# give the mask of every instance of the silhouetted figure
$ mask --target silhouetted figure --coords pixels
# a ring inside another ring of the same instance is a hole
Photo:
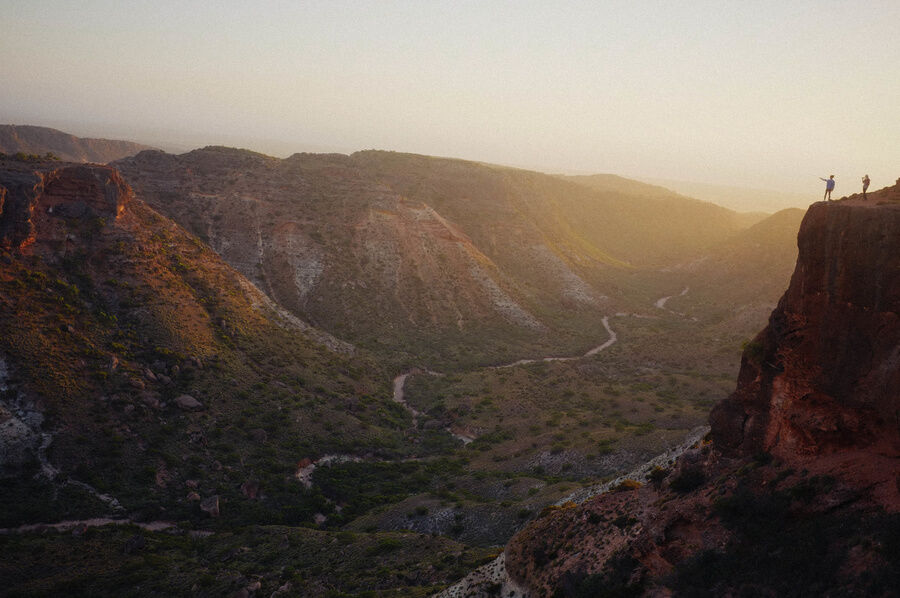
[[[820,180],[826,181],[826,190],[824,195],[823,200],[831,201],[831,194],[835,186],[835,182],[833,174],[827,179],[820,177]]]
[[[867,174],[862,178],[863,190],[863,200],[867,200],[867,196],[866,193],[868,188],[870,184],[870,179],[868,175]]]

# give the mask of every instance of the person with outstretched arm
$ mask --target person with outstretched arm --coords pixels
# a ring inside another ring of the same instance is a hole
[[[863,188],[862,192],[863,198],[863,200],[867,200],[867,190],[870,184],[870,179],[867,173],[862,179]]]
[[[826,190],[824,195],[823,200],[831,201],[831,194],[835,186],[835,182],[833,174],[827,179],[820,177],[820,180],[826,181]]]

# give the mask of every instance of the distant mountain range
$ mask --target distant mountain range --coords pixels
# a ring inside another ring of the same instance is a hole
[[[153,149],[149,146],[128,141],[77,137],[52,128],[24,125],[0,125],[0,153],[11,155],[21,152],[27,154],[44,155],[50,152],[62,161],[105,163],[135,154],[144,150]]]
[[[804,193],[766,189],[756,189],[744,187],[667,179],[645,179],[646,183],[659,185],[685,195],[712,202],[737,211],[755,211],[774,212],[789,208],[805,208],[821,198],[819,190],[818,180],[813,178],[810,182],[810,192]]]

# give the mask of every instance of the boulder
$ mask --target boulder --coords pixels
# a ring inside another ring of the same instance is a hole
[[[175,402],[180,409],[187,411],[198,411],[204,409],[203,404],[190,395],[185,394],[178,396],[175,400]]]
[[[202,500],[199,505],[201,510],[209,514],[211,517],[216,518],[220,515],[219,495],[213,495]]]
[[[260,482],[257,480],[246,480],[241,486],[241,491],[243,495],[247,498],[251,500],[258,498],[259,494],[260,486]]]
[[[154,393],[148,391],[144,391],[140,393],[140,398],[143,403],[149,407],[153,409],[160,409],[160,401],[158,396]]]

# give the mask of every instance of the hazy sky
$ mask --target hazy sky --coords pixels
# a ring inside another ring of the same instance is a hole
[[[466,158],[559,172],[610,172],[629,176],[688,180],[819,193],[818,176],[838,175],[837,195],[857,191],[859,178],[868,171],[877,189],[900,177],[900,1],[834,2],[736,1],[732,2],[570,1],[409,1],[233,2],[0,0],[0,123],[48,125],[82,136],[111,136],[191,147],[223,142],[283,156],[299,150],[351,151],[375,148]]]

